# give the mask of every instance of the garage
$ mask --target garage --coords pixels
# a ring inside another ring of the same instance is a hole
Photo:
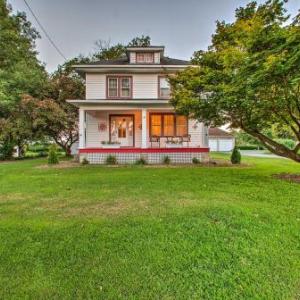
[[[217,128],[209,128],[209,145],[210,151],[215,152],[229,152],[233,149],[235,144],[235,140],[234,136],[227,132],[221,129]]]

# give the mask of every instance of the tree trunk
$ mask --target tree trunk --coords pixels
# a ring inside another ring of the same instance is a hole
[[[244,131],[260,141],[269,151],[279,156],[285,157],[289,159],[293,160],[297,162],[300,162],[300,154],[298,154],[298,150],[297,146],[294,150],[292,150],[283,145],[278,143],[261,133],[257,131],[243,127],[242,128]]]
[[[66,157],[71,157],[72,156],[71,153],[71,147],[68,145],[66,145],[64,149],[66,153]]]

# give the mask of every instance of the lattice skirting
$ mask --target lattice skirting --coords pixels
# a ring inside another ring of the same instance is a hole
[[[167,152],[163,153],[80,153],[80,162],[85,158],[89,161],[90,164],[105,164],[108,156],[111,155],[115,156],[118,164],[134,164],[138,160],[142,158],[146,160],[148,164],[163,164],[163,160],[167,155],[170,159],[170,163],[177,164],[188,164],[192,163],[192,159],[196,157],[199,161],[203,162],[208,160],[208,153],[182,152],[183,153],[178,152],[174,153],[175,152]]]

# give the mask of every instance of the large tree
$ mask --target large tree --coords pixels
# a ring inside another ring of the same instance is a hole
[[[259,5],[254,1],[236,10],[236,18],[233,23],[217,22],[217,29],[212,38],[212,43],[207,51],[199,51],[195,53],[192,62],[199,67],[190,68],[170,79],[173,89],[172,103],[179,112],[188,114],[209,125],[217,126],[229,123],[232,128],[240,128],[260,141],[267,149],[276,154],[300,162],[300,20],[299,15],[291,22],[284,7],[284,1],[278,0],[270,0],[263,4]],[[294,138],[297,142],[295,148],[291,149],[277,142],[267,134],[274,126],[281,127],[293,133]]]

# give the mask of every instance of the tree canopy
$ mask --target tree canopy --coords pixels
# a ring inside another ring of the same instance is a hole
[[[270,0],[260,5],[254,1],[236,10],[236,17],[234,23],[217,22],[216,31],[212,38],[212,42],[207,51],[196,51],[191,62],[198,67],[192,67],[169,79],[173,89],[172,102],[177,110],[204,122],[208,125],[218,126],[229,123],[232,128],[240,128],[257,139],[268,149],[277,154],[300,162],[299,152],[300,148],[300,19],[298,15],[291,21],[284,7],[286,1],[276,0]],[[290,149],[269,137],[266,133],[274,126],[281,127],[292,133],[297,143],[294,149]]]

